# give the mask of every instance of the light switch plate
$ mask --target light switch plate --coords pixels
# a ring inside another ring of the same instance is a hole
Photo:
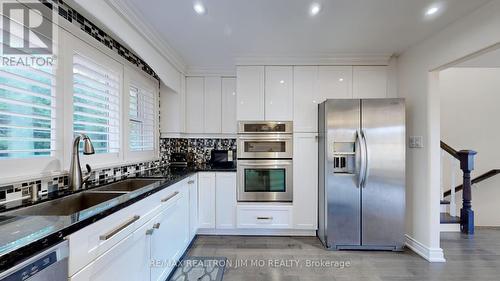
[[[424,146],[423,140],[423,136],[410,136],[409,145],[410,148],[423,148]]]

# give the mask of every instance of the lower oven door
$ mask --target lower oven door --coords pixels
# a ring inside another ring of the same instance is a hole
[[[265,160],[238,160],[237,171],[238,169],[238,201],[243,202],[293,202],[293,174],[292,160]]]

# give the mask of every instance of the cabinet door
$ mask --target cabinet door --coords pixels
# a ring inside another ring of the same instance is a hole
[[[293,68],[290,66],[267,66],[265,69],[266,74],[265,83],[265,119],[267,120],[292,121],[293,117]]]
[[[222,133],[227,134],[237,134],[236,104],[236,78],[222,78]]]
[[[236,227],[236,205],[237,201],[236,194],[236,173],[232,172],[220,172],[216,174],[216,229],[232,229]]]
[[[353,75],[353,98],[387,98],[387,83],[388,79],[387,74],[387,66],[354,66]]]
[[[216,180],[215,173],[198,173],[198,198],[199,206],[198,210],[199,224],[199,228],[207,228],[211,229],[215,228],[215,192]]]
[[[151,238],[151,260],[158,262],[167,262],[167,264],[161,264],[151,267],[151,281],[164,281],[175,266],[174,262],[178,261],[187,246],[189,242],[189,203],[188,192],[184,187],[184,190],[180,190],[178,194],[172,198],[167,202],[167,207],[156,217],[152,220],[153,224]]]
[[[195,133],[200,134],[204,132],[204,77],[187,77],[186,80],[186,133]]]
[[[150,253],[151,243],[150,236],[146,235],[147,229],[151,228],[151,223],[148,222],[121,241],[81,270],[69,278],[70,281],[98,281],[121,280],[139,281],[150,280]]]
[[[237,66],[237,120],[250,121],[259,121],[264,120],[264,104],[265,100],[264,93],[264,75],[265,71],[263,66]]]
[[[191,240],[196,235],[198,228],[198,188],[197,177],[193,176],[189,178],[187,185],[188,185],[189,193],[189,205],[190,211],[189,209],[190,219],[190,232]]]
[[[318,86],[319,96],[322,99],[318,101],[320,103],[327,99],[335,99],[344,98],[348,99],[352,98],[352,66],[319,66],[318,71]]]
[[[293,123],[295,132],[317,132],[318,124],[318,103],[322,102],[323,98],[321,98],[318,92],[318,66],[296,66],[294,69],[294,91],[293,89],[294,97],[294,104]]]
[[[295,229],[317,230],[318,178],[318,151],[317,134],[313,133],[307,133],[305,134],[294,134],[293,179],[294,183],[293,214],[293,223]]]
[[[161,83],[160,90],[160,113],[161,117],[160,122],[160,129],[161,133],[184,133],[185,111],[185,79],[183,78],[181,82],[181,88],[180,92],[176,92],[165,86],[165,84]]]
[[[221,77],[205,77],[204,96],[204,133],[221,133],[221,108],[222,104],[221,87]]]

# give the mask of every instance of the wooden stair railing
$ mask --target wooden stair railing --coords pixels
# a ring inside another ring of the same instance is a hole
[[[474,158],[477,152],[470,150],[463,150],[457,151],[447,144],[441,141],[441,148],[455,158],[460,162],[460,168],[463,174],[463,180],[462,189],[463,193],[462,198],[462,207],[460,211],[460,226],[462,233],[469,234],[474,234],[474,213],[472,209],[472,198],[471,190],[472,186],[471,173],[474,168]]]
[[[500,174],[500,169],[493,169],[471,180],[472,185],[479,183],[497,175]],[[463,190],[463,185],[459,185],[455,187],[455,192],[459,192],[459,191]],[[444,197],[447,197],[451,195],[451,190],[447,190],[449,191],[445,191],[443,194]]]

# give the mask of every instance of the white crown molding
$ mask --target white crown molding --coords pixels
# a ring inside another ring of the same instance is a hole
[[[391,54],[332,54],[328,55],[311,55],[289,56],[243,56],[235,59],[237,65],[388,65],[390,60],[393,55]]]
[[[186,72],[186,76],[224,76],[235,77],[236,75],[236,71],[235,67],[210,67],[194,66],[192,67],[188,67],[187,71]]]
[[[183,59],[157,31],[156,29],[144,21],[140,17],[129,4],[122,0],[105,0],[109,5],[127,21],[129,22],[132,27],[136,30],[163,56],[171,63],[173,64],[175,68],[182,73],[186,73],[187,65]]]

